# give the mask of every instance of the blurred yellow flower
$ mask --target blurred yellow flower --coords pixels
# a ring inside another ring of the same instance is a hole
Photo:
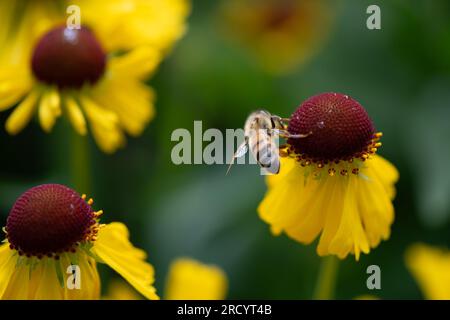
[[[251,51],[262,67],[272,73],[284,73],[294,71],[296,67],[306,62],[320,47],[331,28],[335,7],[330,2],[321,0],[232,0],[224,2],[223,14],[226,31],[229,35]]]
[[[414,244],[407,251],[405,257],[407,267],[418,283],[426,299],[437,300],[450,300],[450,251],[423,244]]]
[[[117,279],[113,279],[109,284],[108,288],[107,293],[103,298],[105,300],[140,300],[143,298],[136,291],[136,290],[127,283],[122,280]]]
[[[189,8],[186,0],[165,0],[141,1],[137,0],[87,1],[17,1],[13,6],[10,1],[0,0],[0,17],[10,22],[0,34],[0,111],[4,111],[19,103],[6,121],[6,130],[13,135],[19,133],[37,112],[42,129],[47,132],[51,131],[58,117],[64,114],[77,132],[81,135],[87,134],[89,124],[91,133],[99,146],[104,152],[113,153],[125,143],[125,133],[134,136],[140,135],[148,123],[154,116],[155,93],[142,82],[155,71],[163,56],[184,32],[186,16]],[[79,5],[81,12],[81,29],[65,29],[66,14],[65,9],[70,3]],[[20,16],[13,28],[9,17]]]
[[[206,265],[189,258],[179,258],[171,264],[166,283],[166,291],[165,298],[169,300],[187,300],[191,299],[195,300],[199,299],[212,300],[220,300],[225,298],[227,289],[227,281],[225,273],[219,268],[215,266]],[[123,281],[115,279],[110,284],[104,299],[109,300],[138,300],[142,298],[132,287]]]
[[[379,298],[377,296],[366,294],[362,295],[361,295],[354,298],[356,300],[379,300]]]
[[[86,201],[84,196],[80,197],[76,192],[62,185],[50,184],[33,187],[19,197],[10,212],[5,230],[6,239],[0,247],[0,299],[100,299],[100,281],[96,265],[98,263],[105,263],[117,272],[147,299],[159,299],[153,286],[154,278],[154,268],[145,261],[146,253],[130,244],[128,229],[121,223],[99,224],[99,217],[103,211],[94,211],[91,207],[93,203],[92,199]]]
[[[170,300],[220,300],[225,299],[227,290],[227,281],[225,273],[217,266],[203,264],[195,260],[188,258],[179,258],[171,264],[166,284],[165,293],[165,299]]]
[[[260,217],[269,224],[274,235],[284,232],[290,237],[304,244],[310,244],[321,234],[317,249],[319,256],[336,255],[343,260],[350,252],[358,260],[361,252],[367,253],[378,245],[382,239],[388,239],[390,235],[390,228],[394,218],[394,209],[391,201],[395,195],[394,183],[398,180],[398,172],[393,165],[375,153],[382,144],[378,141],[382,133],[375,133],[373,125],[364,108],[355,100],[345,95],[333,93],[324,93],[308,99],[292,115],[287,129],[294,134],[310,134],[307,138],[289,139],[285,148],[281,148],[281,169],[279,175],[268,176],[268,190],[258,209]]]

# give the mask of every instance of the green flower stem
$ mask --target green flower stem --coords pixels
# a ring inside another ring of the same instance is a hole
[[[81,194],[83,193],[88,195],[92,191],[91,180],[91,172],[89,147],[88,138],[87,136],[81,136],[72,130],[71,136],[72,144],[71,148],[72,154],[70,158],[70,169],[71,167],[70,178],[72,183],[72,187],[76,190]]]
[[[334,298],[335,287],[337,279],[339,262],[338,258],[333,256],[329,256],[322,259],[320,269],[316,284],[314,295],[314,299],[319,300],[329,300]]]

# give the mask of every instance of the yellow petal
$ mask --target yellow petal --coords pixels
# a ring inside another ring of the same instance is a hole
[[[66,283],[68,278],[67,268],[72,265],[76,265],[79,267],[80,285],[80,289],[67,289],[67,283],[64,284],[64,299],[69,300],[95,300],[100,298],[100,280],[95,260],[82,251],[80,249],[77,253],[77,258],[75,262],[72,258],[70,254],[65,254],[61,255],[60,260],[61,271],[65,277]]]
[[[121,223],[111,223],[101,228],[98,235],[98,239],[94,243],[92,250],[101,260],[117,272],[145,297],[149,299],[160,299],[156,294],[156,290],[153,286],[154,278],[154,269],[149,263],[145,262],[146,255],[144,251],[136,248],[130,243],[128,231],[125,225]]]
[[[33,299],[38,300],[60,300],[64,299],[64,288],[62,288],[60,283],[58,279],[55,267],[55,260],[52,258],[43,258],[39,263],[40,272],[31,275],[32,277],[36,277],[37,284]],[[27,281],[26,277],[24,280]]]
[[[134,288],[124,281],[120,279],[113,279],[109,284],[107,294],[101,299],[108,300],[142,300],[142,296],[140,296]]]
[[[324,179],[320,181],[305,177],[305,171],[292,159],[288,159],[282,162],[280,177],[275,176],[270,180],[271,185],[266,195],[258,208],[258,212],[263,220],[270,224],[272,229],[276,231],[284,230],[289,236],[300,242],[308,244],[314,240],[323,228],[324,222],[324,210],[323,205],[328,203],[328,201],[321,201],[327,199],[328,195],[328,188],[325,184],[326,180]]]
[[[105,81],[102,85],[95,88],[92,93],[92,98],[100,105],[105,105],[118,116],[118,120],[127,133],[136,137],[141,134],[150,120],[154,117],[155,112],[153,104],[155,97],[152,89],[133,79],[123,79],[122,77],[115,80],[113,79]]]
[[[302,214],[303,218],[289,224],[286,228],[286,233],[291,237],[302,243],[309,244],[316,238],[323,229],[325,224],[325,220],[329,207],[334,205],[329,203],[329,192],[331,189],[332,184],[329,180],[323,179],[323,181],[315,187],[310,186],[310,189],[305,189],[305,201],[301,202],[302,204],[299,210]],[[313,184],[312,180],[309,184]],[[295,195],[291,194],[295,198]]]
[[[284,176],[289,174],[291,170],[295,168],[296,162],[291,158],[281,157],[280,160],[280,171],[278,174],[268,175],[266,178],[266,183],[269,188],[274,185],[279,181],[283,179]]]
[[[360,213],[357,204],[357,197],[361,194],[357,193],[357,188],[356,188],[359,177],[352,175],[347,178],[347,184],[345,192],[343,210],[341,219],[339,223],[339,226],[333,239],[328,248],[329,252],[336,255],[343,260],[349,253],[354,253],[356,260],[358,260],[361,252],[368,254],[370,250],[369,244],[364,230],[362,224]]]
[[[80,98],[83,109],[90,123],[91,131],[96,142],[103,151],[107,153],[114,153],[119,147],[123,146],[125,140],[121,129],[119,123],[117,115],[111,111],[101,107],[89,98],[84,96]]]
[[[76,101],[72,98],[68,97],[64,99],[67,112],[68,118],[73,127],[77,133],[83,136],[87,134],[86,121],[84,116],[79,106]]]
[[[5,127],[9,134],[14,135],[18,133],[28,124],[32,117],[40,94],[36,89],[30,93],[28,95],[15,109],[9,117],[6,123]]]
[[[192,259],[186,258],[179,258],[171,264],[166,284],[165,298],[169,300],[221,300],[225,298],[227,289],[227,281],[225,273],[219,267],[212,265],[206,265]]]
[[[295,195],[299,194],[303,194],[307,195],[311,192],[305,193],[306,185],[303,173],[299,170],[287,170],[289,174],[285,172],[285,164],[289,162],[281,162],[281,172],[277,175],[270,176],[271,186],[258,209],[261,218],[272,225],[284,228],[288,223],[290,221],[302,219],[302,212],[298,209],[303,205],[299,202],[305,202],[307,198],[303,197],[300,198]],[[289,159],[288,161],[296,162],[293,160]]]
[[[78,0],[73,3],[79,5],[83,14],[83,20],[88,25],[92,24],[96,26],[96,33],[108,50],[128,49],[143,45],[150,45],[160,51],[167,51],[178,38],[182,36],[185,30],[185,20],[190,8],[190,2],[186,0],[136,0],[132,1],[124,0],[96,1]],[[102,12],[102,19],[98,19],[98,12]]]
[[[11,65],[24,66],[29,70],[30,68],[31,55],[33,51],[33,48],[40,37],[54,26],[61,24],[61,15],[58,6],[50,2],[44,4],[37,1],[29,1],[18,6],[21,13],[20,22],[14,21],[14,35],[8,38],[8,45],[1,49],[3,54],[0,62]],[[14,19],[18,21],[18,17],[14,15]]]
[[[358,182],[357,192],[359,193],[358,200],[358,207],[365,227],[365,231],[371,247],[376,247],[381,239],[385,240],[389,238],[390,234],[390,228],[394,219],[394,208],[391,201],[390,196],[383,185],[381,181],[376,178],[369,181],[360,178]],[[375,175],[369,173],[370,177]]]
[[[331,254],[329,249],[330,245],[334,238],[339,227],[341,219],[343,213],[345,192],[345,181],[341,181],[340,177],[331,177],[324,179],[329,179],[331,182],[327,190],[328,200],[328,204],[327,209],[325,213],[325,222],[323,230],[317,247],[317,251],[318,255],[323,256]]]
[[[398,174],[395,168],[388,162],[380,157],[373,156],[360,169],[361,175],[350,174],[345,176],[339,175],[329,176],[327,168],[318,169],[311,166],[303,167],[295,160],[291,158],[282,158],[280,174],[268,178],[268,190],[258,209],[259,216],[270,225],[273,234],[284,232],[290,237],[301,243],[309,244],[320,235],[317,252],[320,256],[335,255],[342,259],[353,253],[358,261],[361,253],[369,253],[370,249],[376,247],[382,239],[389,239],[390,230],[394,217],[394,209],[391,201],[393,185],[398,178]],[[333,165],[336,172],[342,169],[348,170],[345,164],[340,164],[344,167]],[[384,177],[382,170],[386,170]]]
[[[13,25],[12,22],[14,18],[14,14],[16,9],[17,3],[14,1],[1,1],[0,4],[0,21],[2,21],[3,26],[0,30],[0,44],[4,44],[6,40]],[[0,59],[1,57],[1,52],[0,54]]]
[[[40,123],[42,128],[46,133],[50,132],[54,125],[57,117],[61,116],[60,99],[59,95],[56,89],[51,89],[45,93],[44,93],[39,105],[39,115]]]
[[[414,277],[422,290],[425,298],[435,300],[450,300],[450,251],[443,249],[430,246],[423,244],[416,244],[408,248],[405,257],[407,267]]]
[[[378,300],[380,299],[376,296],[368,294],[365,294],[357,296],[353,299],[356,300]]]
[[[112,73],[117,74],[117,76],[124,76],[130,78],[139,79],[143,79],[151,74],[156,69],[162,58],[160,54],[156,49],[151,47],[143,46],[144,47],[139,47],[121,56],[112,57],[109,62],[109,67]]]
[[[7,289],[11,278],[15,270],[16,261],[16,257],[13,255],[13,251],[9,247],[9,243],[4,244],[0,245],[0,299],[5,299],[5,292]]]
[[[13,272],[9,280],[8,287],[4,293],[2,299],[9,300],[22,300],[33,299],[32,293],[30,295],[29,267],[24,265],[15,265],[13,268]]]
[[[399,176],[398,170],[388,161],[382,157],[378,155],[373,155],[371,159],[369,159],[370,167],[373,171],[375,176],[379,179],[383,186],[386,190],[390,199],[393,200],[396,193],[394,184],[399,180]]]
[[[29,91],[31,86],[25,82],[18,83],[15,81],[0,81],[0,111],[6,110],[12,107]]]
[[[100,282],[94,259],[88,256],[83,251],[79,251],[75,254],[62,253],[59,261],[52,258],[45,257],[41,259],[21,257],[22,261],[18,262],[19,257],[16,252],[9,249],[8,244],[0,246],[0,299],[27,300],[93,299],[99,299],[100,295]],[[68,278],[67,267],[74,262],[70,257],[77,256],[76,263],[80,267],[81,283],[81,289],[68,289],[65,282]],[[62,287],[55,268],[58,263],[61,267],[63,285]]]

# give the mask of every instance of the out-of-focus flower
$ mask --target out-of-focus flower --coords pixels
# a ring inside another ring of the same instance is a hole
[[[268,176],[268,190],[258,209],[261,218],[269,224],[274,234],[284,232],[290,237],[304,244],[309,244],[321,234],[317,249],[319,256],[336,255],[343,260],[350,252],[358,260],[361,252],[367,253],[378,245],[382,239],[387,240],[390,235],[390,228],[394,218],[394,209],[392,203],[395,193],[394,184],[398,179],[398,173],[395,167],[386,160],[375,154],[380,145],[381,133],[376,133],[372,122],[363,107],[355,100],[345,95],[333,93],[325,93],[307,99],[292,115],[287,129],[293,134],[310,134],[307,138],[289,139],[285,148],[281,148],[281,169],[278,175]]]
[[[426,299],[439,300],[450,300],[450,251],[423,244],[415,244],[408,249],[405,256],[406,264],[411,273],[419,285]]]
[[[103,152],[112,153],[125,143],[125,133],[134,136],[140,135],[149,121],[154,117],[154,91],[142,82],[152,74],[171,45],[183,34],[188,7],[186,0],[161,0],[147,1],[131,0],[58,2],[54,1],[18,1],[18,8],[8,8],[11,1],[1,0],[0,6],[7,9],[1,16],[18,16],[14,31],[11,27],[6,35],[0,32],[0,48],[0,112],[9,109],[18,103],[6,122],[6,130],[11,134],[18,134],[37,112],[42,129],[47,132],[51,131],[58,117],[64,114],[79,134],[87,134],[89,124],[91,133]],[[66,6],[75,3],[81,7],[81,29],[69,29],[65,27]]]
[[[330,30],[335,8],[330,7],[332,3],[321,0],[231,0],[224,2],[223,14],[226,32],[250,51],[259,62],[267,71],[275,73],[286,73],[292,71],[298,66],[306,62],[320,47]]]
[[[137,292],[134,288],[124,281],[117,279],[113,279],[109,284],[108,288],[107,293],[103,298],[105,300],[140,300],[143,298]]]
[[[98,263],[105,263],[117,272],[144,296],[149,299],[159,299],[153,286],[154,278],[154,268],[145,261],[146,253],[130,244],[127,227],[121,223],[99,224],[99,216],[103,213],[92,209],[93,199],[86,201],[84,196],[80,196],[73,190],[61,185],[49,184],[31,188],[19,197],[10,212],[5,230],[6,236],[5,243],[0,246],[0,299],[100,299],[100,281],[96,265]],[[73,273],[73,279],[66,278],[68,273]]]
[[[225,273],[217,266],[206,265],[189,258],[179,258],[171,264],[166,282],[166,288],[165,299],[172,300],[187,300],[191,299],[196,300],[219,300],[225,298],[227,289],[227,281]],[[110,283],[107,294],[103,299],[112,300],[138,300],[142,297],[137,293],[135,289],[123,281],[118,280],[114,280]]]
[[[379,298],[377,296],[366,294],[362,295],[361,295],[354,298],[356,300],[379,300]]]
[[[221,300],[226,297],[227,287],[227,281],[225,273],[217,266],[203,264],[195,260],[187,258],[179,258],[171,264],[166,284],[165,293],[165,299],[172,300]]]

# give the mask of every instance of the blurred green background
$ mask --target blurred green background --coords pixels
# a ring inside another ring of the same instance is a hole
[[[169,139],[175,128],[193,129],[193,120],[202,120],[204,129],[213,127],[221,129],[242,127],[248,113],[261,106],[280,116],[289,116],[304,99],[318,93],[332,91],[348,94],[360,102],[367,110],[379,131],[385,133],[380,153],[398,167],[400,175],[395,202],[396,216],[391,238],[356,262],[349,256],[340,266],[336,298],[350,299],[362,294],[373,294],[382,298],[422,298],[421,292],[404,266],[404,253],[409,244],[419,241],[445,247],[450,245],[450,169],[450,149],[447,141],[450,135],[450,2],[446,0],[326,1],[332,21],[317,50],[303,63],[283,74],[274,74],[266,70],[251,50],[236,39],[224,15],[225,1],[194,1],[188,31],[149,83],[157,92],[157,116],[140,138],[129,138],[127,147],[112,156],[104,155],[89,139],[91,187],[87,191],[96,200],[95,209],[104,208],[103,221],[123,221],[130,227],[132,242],[149,252],[149,260],[156,268],[156,286],[162,295],[169,263],[176,257],[187,256],[221,266],[229,276],[229,298],[311,299],[320,261],[315,252],[315,244],[308,246],[301,245],[283,236],[273,238],[267,225],[259,219],[256,209],[265,192],[264,180],[256,166],[235,166],[227,177],[225,165],[173,165],[170,158],[172,147],[176,144]],[[14,138],[0,130],[0,221],[4,226],[9,211],[16,198],[29,187],[46,182],[62,183],[75,188],[76,181],[70,172],[73,165],[71,146],[72,137],[68,125],[60,120],[51,135],[44,134],[35,122]],[[382,290],[370,291],[366,288],[366,267],[372,264],[380,265],[382,274]],[[366,9],[371,3],[381,6],[381,30],[368,30]],[[4,124],[9,113],[0,113],[0,123]],[[113,276],[105,267],[105,278]]]

